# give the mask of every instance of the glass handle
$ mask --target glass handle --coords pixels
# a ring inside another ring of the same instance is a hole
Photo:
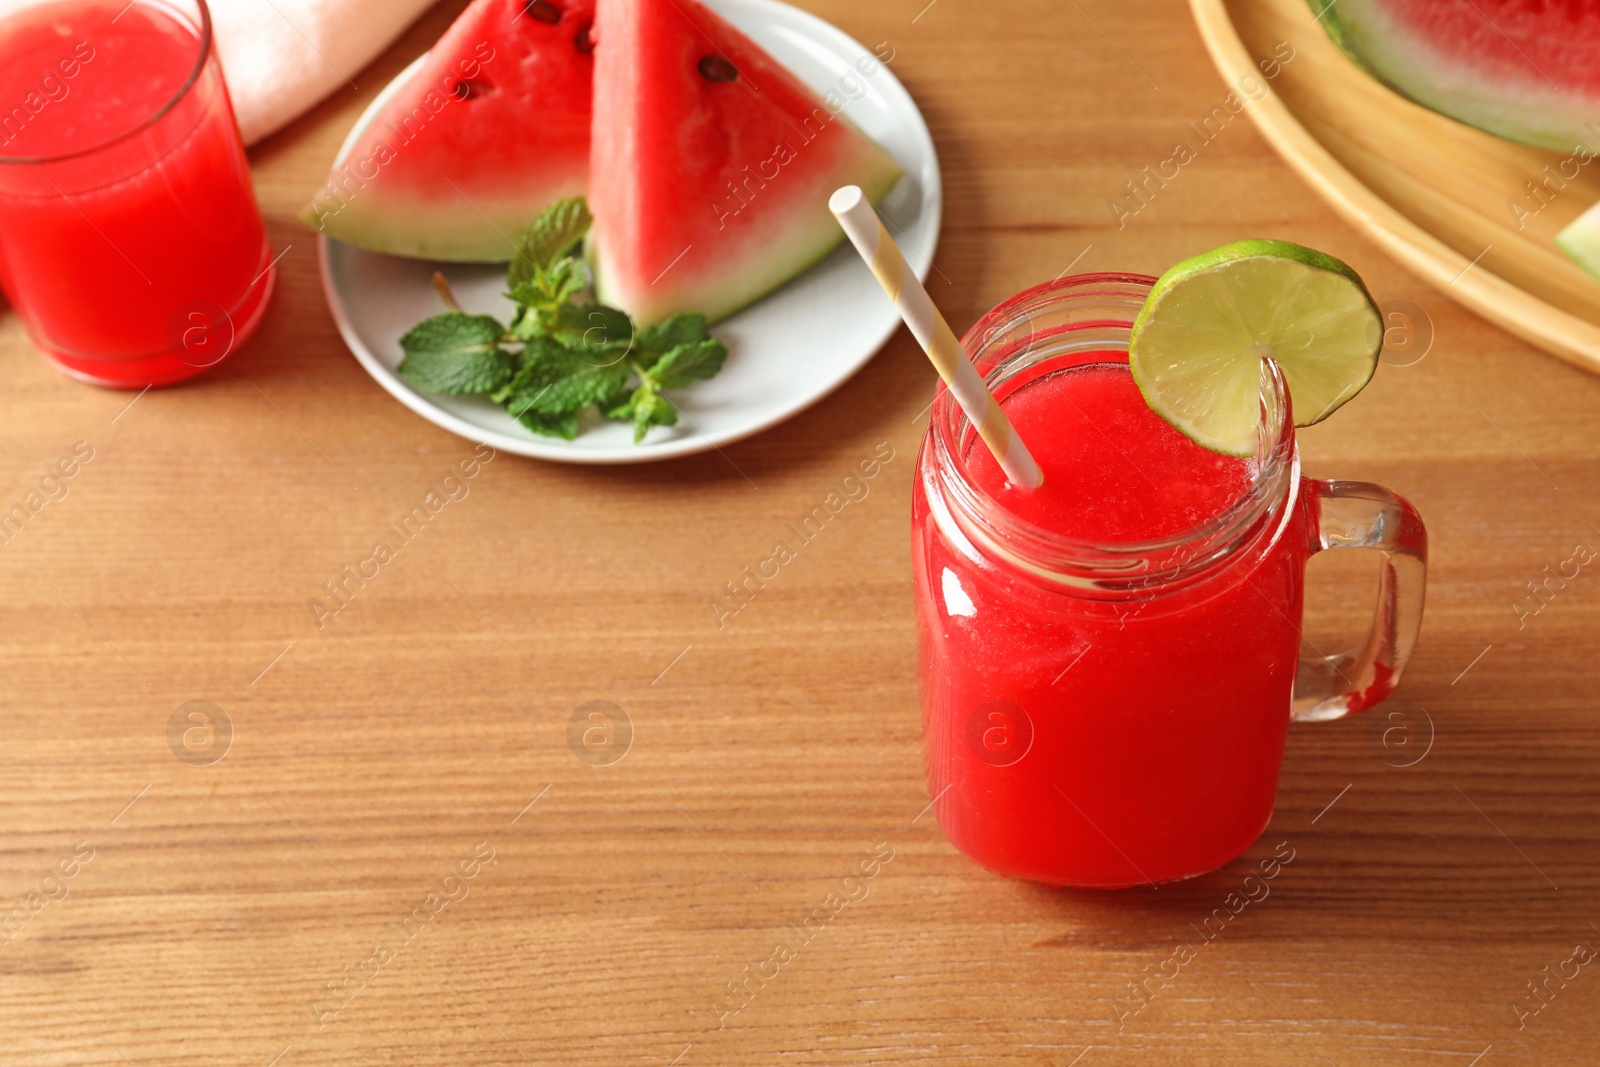
[[[1311,552],[1345,548],[1374,548],[1383,554],[1375,616],[1363,646],[1354,652],[1325,656],[1303,645],[1290,714],[1294,721],[1326,721],[1363,711],[1381,702],[1395,689],[1416,643],[1422,618],[1426,578],[1427,534],[1419,514],[1409,502],[1383,487],[1366,482],[1307,480],[1318,525]]]

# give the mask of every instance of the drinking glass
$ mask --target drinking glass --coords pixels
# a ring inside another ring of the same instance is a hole
[[[8,5],[0,23],[0,63],[22,73],[9,81],[16,99],[0,100],[0,285],[44,354],[67,374],[93,384],[133,388],[178,381],[213,365],[252,333],[264,312],[274,282],[270,250],[227,89],[213,46],[211,17],[204,0],[46,0]],[[108,128],[101,102],[152,84],[168,86],[122,128]],[[59,53],[21,32],[44,16],[61,32]],[[29,143],[61,143],[72,124],[85,131],[67,150],[28,154]],[[178,41],[163,49],[141,47],[140,33]]]
[[[1250,847],[1271,817],[1288,723],[1335,719],[1373,706],[1394,690],[1416,640],[1424,597],[1426,534],[1417,512],[1402,498],[1376,484],[1303,478],[1284,380],[1270,362],[1264,375],[1261,432],[1247,490],[1222,515],[1176,536],[1125,543],[1089,543],[1032,525],[1005,510],[970,479],[965,458],[975,446],[972,426],[944,389],[934,402],[915,477],[912,529],[927,783],[939,823],[966,856],[1001,874],[1057,885],[1117,887],[1187,878],[1217,868]],[[1130,327],[1155,278],[1097,273],[1047,283],[1005,301],[976,324],[963,341],[1000,399],[1035,375],[1109,359],[1125,364]],[[1345,548],[1375,549],[1382,557],[1375,617],[1364,645],[1348,654],[1321,655],[1301,635],[1305,563],[1315,552]]]

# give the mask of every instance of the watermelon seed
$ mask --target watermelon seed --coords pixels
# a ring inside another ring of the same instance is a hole
[[[737,68],[727,59],[719,55],[707,55],[699,61],[698,68],[701,75],[707,80],[713,82],[730,82],[736,80],[739,75]]]
[[[579,53],[587,55],[593,53],[594,45],[591,32],[592,28],[592,23],[583,26],[574,37],[574,47]]]
[[[524,7],[524,13],[537,21],[548,24],[554,24],[560,21],[562,10],[549,0],[533,0]]]
[[[466,101],[495,91],[495,86],[486,80],[478,79],[461,79],[451,91],[459,100]]]

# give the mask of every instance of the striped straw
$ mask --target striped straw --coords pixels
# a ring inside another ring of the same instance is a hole
[[[829,199],[829,207],[958,402],[1012,483],[1028,489],[1036,489],[1044,482],[1041,470],[976,371],[968,355],[883,226],[875,210],[857,186],[849,185],[836,190]]]

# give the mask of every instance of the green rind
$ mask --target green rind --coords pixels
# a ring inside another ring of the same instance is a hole
[[[1334,43],[1349,59],[1380,83],[1419,106],[1507,140],[1558,151],[1571,151],[1600,134],[1592,125],[1594,117],[1585,111],[1585,102],[1554,104],[1528,103],[1520,108],[1504,106],[1512,97],[1485,92],[1479,100],[1470,92],[1453,95],[1448,87],[1431,84],[1420,76],[1411,83],[1390,73],[1388,64],[1363,42],[1362,34],[1347,19],[1353,0],[1325,0],[1308,0],[1308,7]],[[1419,72],[1426,64],[1407,61],[1408,57],[1396,57],[1395,67]]]
[[[1390,84],[1381,73],[1373,68],[1347,29],[1337,17],[1327,18],[1339,0],[1308,0],[1309,6],[1313,13],[1313,21],[1321,22],[1333,43],[1351,60],[1368,71],[1371,75],[1386,84]],[[1389,85],[1399,91],[1398,87]]]
[[[445,262],[480,263],[507,262],[512,258],[513,249],[494,235],[476,233],[469,227],[419,227],[402,235],[397,233],[392,223],[374,218],[354,218],[333,222],[321,217],[309,204],[298,213],[298,218],[307,226],[343,243],[384,254]],[[424,217],[420,210],[414,218]]]
[[[1296,403],[1289,373],[1284,374],[1290,389],[1296,427],[1314,425],[1323,421],[1360,392],[1370,381],[1376,369],[1382,347],[1382,316],[1360,276],[1345,263],[1324,253],[1292,243],[1269,239],[1247,239],[1217,248],[1182,261],[1167,270],[1157,279],[1133,323],[1129,341],[1129,370],[1151,409],[1185,436],[1208,449],[1230,455],[1247,456],[1253,454],[1253,448],[1233,447],[1219,438],[1199,432],[1197,427],[1180,423],[1152,398],[1154,386],[1140,370],[1141,361],[1134,357],[1141,337],[1152,321],[1162,298],[1183,280],[1241,259],[1266,258],[1285,259],[1303,266],[1336,273],[1354,284],[1371,310],[1377,326],[1372,354],[1363,375],[1351,381],[1332,401],[1321,406],[1314,418],[1306,418],[1299,413],[1308,405]]]
[[[474,263],[509,262],[513,250],[498,239],[457,228],[440,228],[431,232],[415,230],[400,238],[391,225],[378,223],[341,225],[320,224],[316,214],[308,208],[298,213],[298,217],[305,225],[345,244],[388,255],[445,262]]]
[[[1600,279],[1600,202],[1592,206],[1560,232],[1555,239],[1556,244],[1570,258],[1595,278]]]
[[[369,196],[364,200],[359,194],[334,212],[321,211],[316,200],[303,207],[297,215],[305,225],[339,241],[377,252],[410,258],[469,263],[509,262],[516,247],[508,235],[520,234],[549,203],[585,192],[581,189],[555,189],[519,204],[480,205],[482,214],[452,193],[453,202],[429,205],[419,203],[399,204],[393,197]],[[393,221],[398,214],[411,220],[405,232],[396,231]]]

